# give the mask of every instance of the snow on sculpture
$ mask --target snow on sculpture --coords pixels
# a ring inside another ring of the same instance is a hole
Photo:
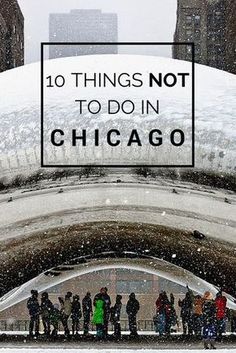
[[[5,72],[0,74],[0,85],[1,89],[0,104],[0,123],[2,136],[0,144],[0,167],[2,174],[15,173],[25,170],[40,168],[40,64],[36,63]],[[234,122],[236,107],[236,80],[235,76],[225,72],[196,64],[196,128],[195,132],[196,146],[196,167],[200,168],[235,172],[236,148]],[[170,66],[181,72],[191,69],[191,64],[187,62],[165,58],[133,55],[96,55],[86,57],[66,58],[47,61],[45,65],[53,69],[53,72],[70,71],[70,68],[80,64],[86,65],[87,70],[109,70],[117,68],[122,59],[130,67],[134,66],[143,68],[148,63],[149,67],[158,68],[160,72],[166,72]],[[50,158],[57,163],[67,164],[67,159],[72,156],[77,164],[84,164],[89,155],[93,162],[100,158],[104,163],[112,158],[117,161],[120,157],[106,153],[106,146],[102,150],[103,156],[96,154],[96,150],[93,145],[88,151],[76,155],[68,144],[59,152],[47,144],[45,151],[45,158]],[[47,114],[51,117],[51,121],[56,127],[64,116],[63,124],[68,122],[75,125],[78,113],[78,105],[68,105],[68,99],[59,92],[52,102],[47,102]],[[161,114],[165,122],[162,126],[166,131],[170,131],[172,123],[178,121],[179,107],[185,108],[184,98],[179,94],[175,101],[169,103],[167,107]],[[86,127],[89,133],[98,127],[103,128],[111,122],[112,117],[101,113],[95,118],[85,114],[80,124]],[[124,132],[129,131],[134,121],[140,129],[142,137],[147,139],[146,133],[149,125],[153,124],[151,117],[144,124],[140,116],[135,115],[127,118],[122,121]],[[142,157],[138,150],[134,148],[131,155],[126,156],[125,162],[129,164],[131,159],[137,163]],[[163,162],[165,158],[171,161],[171,149],[169,154],[161,156]],[[165,98],[166,91],[164,89],[161,94]],[[153,162],[151,152],[147,151],[150,155],[150,161]],[[57,110],[63,102],[63,109]],[[124,90],[119,95],[125,97]],[[180,161],[183,154],[179,154]],[[180,125],[185,125],[182,120]]]

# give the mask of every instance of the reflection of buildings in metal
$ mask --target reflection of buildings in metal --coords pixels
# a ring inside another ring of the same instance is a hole
[[[123,258],[115,258],[116,254],[111,252],[102,254],[94,255],[90,257],[83,257],[72,260],[67,263],[45,272],[33,279],[1,298],[0,307],[0,312],[28,298],[31,289],[33,288],[41,292],[75,277],[100,270],[123,268],[142,271],[165,278],[185,287],[187,283],[191,289],[196,292],[202,294],[207,290],[211,291],[214,295],[217,293],[218,289],[212,285],[194,275],[188,271],[165,261],[152,257],[147,256],[140,258],[137,254],[130,252],[125,253]],[[228,295],[228,307],[236,309],[236,304],[233,303],[233,298]]]

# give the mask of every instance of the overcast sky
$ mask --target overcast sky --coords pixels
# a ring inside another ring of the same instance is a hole
[[[49,40],[48,35],[48,25],[49,13],[58,12],[68,12],[72,9],[92,9],[100,9],[104,12],[114,12],[118,14],[119,35],[119,41],[172,41],[175,27],[176,17],[177,0],[18,0],[25,17],[25,47],[26,63],[37,61],[39,60],[40,42]],[[171,47],[162,47],[153,52],[153,48],[151,54],[158,54],[164,56],[171,56]]]

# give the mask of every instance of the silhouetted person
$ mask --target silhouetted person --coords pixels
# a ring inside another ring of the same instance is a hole
[[[193,298],[192,292],[187,286],[188,291],[186,294],[184,299],[183,300],[179,300],[179,303],[178,303],[181,308],[181,312],[180,315],[182,319],[183,330],[183,334],[186,335],[188,331],[188,333],[190,336],[193,332]]]
[[[80,301],[79,295],[75,295],[73,298],[72,305],[71,313],[72,323],[72,335],[76,334],[77,335],[78,335],[79,327],[79,322],[81,317],[82,317]]]
[[[83,299],[82,302],[82,306],[84,322],[84,335],[88,335],[89,331],[89,326],[91,318],[92,312],[93,314],[92,305],[91,294],[92,293],[88,292],[87,293]]]
[[[67,292],[66,296],[64,301],[62,297],[58,298],[61,305],[61,311],[60,309],[61,315],[61,321],[63,325],[64,329],[65,336],[68,337],[69,337],[70,333],[68,325],[68,320],[71,314],[72,305],[71,300],[72,294],[71,292]]]
[[[116,302],[114,306],[114,307],[111,308],[111,321],[114,326],[114,335],[115,339],[120,340],[121,338],[121,331],[120,316],[122,305],[122,301],[121,303],[122,297],[121,295],[117,295],[116,298]]]
[[[53,309],[53,305],[51,301],[49,300],[49,296],[47,292],[43,292],[41,298],[41,315],[44,328],[44,332],[46,336],[49,336],[50,334],[50,314]]]
[[[127,303],[126,310],[128,317],[129,326],[130,332],[130,336],[135,337],[139,336],[138,335],[137,330],[137,322],[136,317],[138,312],[140,308],[140,306],[138,301],[135,297],[135,293],[131,293],[129,297],[129,299]]]
[[[39,322],[40,306],[38,300],[38,291],[36,290],[31,290],[31,296],[28,300],[27,303],[27,307],[29,312],[30,318],[29,330],[29,334],[32,338],[34,336],[33,332],[35,329],[35,336],[38,337],[39,335]]]

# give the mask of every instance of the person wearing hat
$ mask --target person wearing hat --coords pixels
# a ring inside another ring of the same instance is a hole
[[[34,336],[33,332],[35,328],[35,337],[37,338],[39,335],[39,324],[40,306],[38,300],[38,291],[36,290],[31,290],[31,296],[28,300],[27,302],[27,306],[29,313],[30,317],[29,332],[29,336],[32,337]]]
[[[82,316],[81,309],[80,300],[79,295],[74,295],[73,298],[71,311],[72,325],[72,334],[74,337],[74,334],[78,335],[79,327],[79,322]]]
[[[208,291],[206,291],[203,297],[204,301],[203,308],[203,336],[204,348],[207,349],[216,349],[215,345],[214,345],[216,338],[216,308],[212,293]]]

